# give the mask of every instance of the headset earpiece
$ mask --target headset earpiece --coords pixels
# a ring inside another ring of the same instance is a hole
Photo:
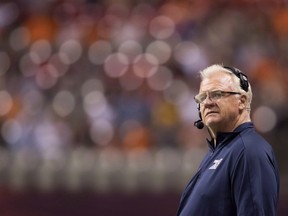
[[[249,86],[248,77],[238,69],[234,67],[228,66],[223,66],[223,68],[228,69],[230,71],[236,76],[240,79],[240,87],[246,92],[248,92]]]

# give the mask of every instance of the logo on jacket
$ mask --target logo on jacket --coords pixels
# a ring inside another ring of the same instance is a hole
[[[211,169],[216,169],[219,165],[223,159],[222,157],[221,159],[215,160],[214,161],[212,166],[208,168]]]

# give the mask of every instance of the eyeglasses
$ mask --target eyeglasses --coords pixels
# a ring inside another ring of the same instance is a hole
[[[234,94],[242,94],[238,92],[225,91],[217,90],[209,92],[204,92],[199,94],[194,97],[194,99],[196,102],[196,103],[200,104],[204,102],[208,95],[211,101],[214,101],[220,99],[222,97]]]

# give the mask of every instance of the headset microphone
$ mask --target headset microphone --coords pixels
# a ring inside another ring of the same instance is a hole
[[[199,120],[198,120],[194,122],[194,126],[198,128],[199,129],[203,129],[204,128],[204,124],[201,119]]]
[[[198,104],[197,110],[198,108],[199,117],[200,119],[194,122],[194,126],[198,128],[199,129],[203,129],[204,128],[204,124],[202,120],[202,116],[200,110],[200,104]]]

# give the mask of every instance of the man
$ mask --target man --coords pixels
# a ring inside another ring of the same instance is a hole
[[[246,76],[238,69],[231,67],[226,67],[219,65],[213,65],[200,72],[201,76],[201,81],[199,94],[195,96],[195,100],[198,105],[199,109],[200,120],[196,122],[196,126],[200,128],[206,125],[210,134],[212,139],[208,141],[209,147],[209,151],[201,163],[197,172],[188,184],[182,195],[177,215],[183,216],[277,216],[277,206],[279,190],[279,175],[276,160],[272,148],[255,130],[250,118],[250,106],[252,99],[252,93],[251,88]]]

